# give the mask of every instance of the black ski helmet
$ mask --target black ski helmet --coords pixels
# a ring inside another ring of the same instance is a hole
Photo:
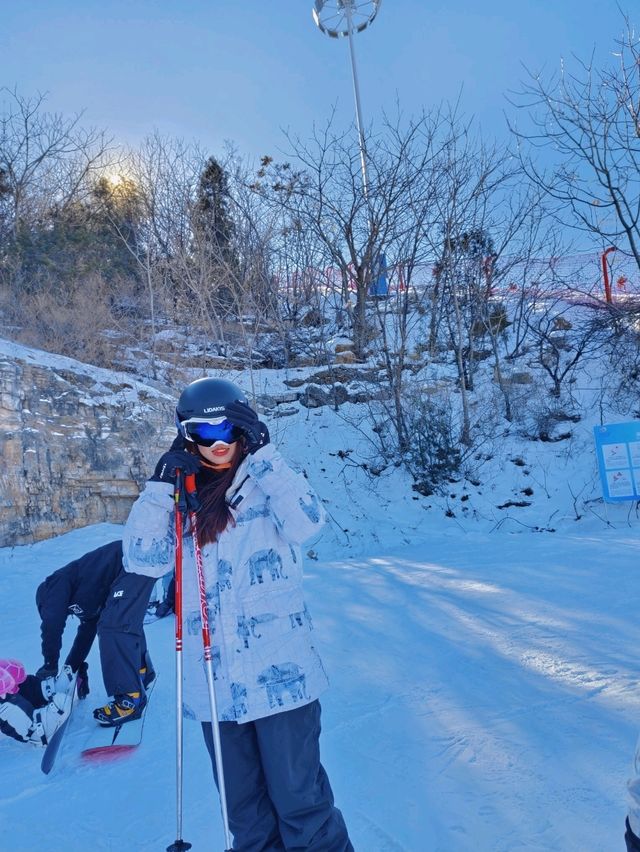
[[[238,386],[228,380],[205,377],[194,381],[185,388],[181,394],[176,409],[176,418],[179,423],[192,418],[213,419],[223,417],[225,406],[234,401],[248,402],[246,396]]]

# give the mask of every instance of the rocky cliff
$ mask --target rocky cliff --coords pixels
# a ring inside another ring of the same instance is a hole
[[[6,341],[0,343],[0,546],[30,543],[92,523],[124,521],[143,482],[148,478],[160,451],[166,447],[175,433],[172,427],[174,399],[157,388],[132,380],[130,376],[99,369],[67,358],[29,349]]]

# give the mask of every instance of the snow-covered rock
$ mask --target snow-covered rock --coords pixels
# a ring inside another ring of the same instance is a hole
[[[175,403],[172,397],[127,375],[104,370],[66,358],[0,340],[0,441],[2,460],[0,503],[0,540],[5,545],[33,542],[96,522],[119,522],[125,519],[142,483],[150,474],[158,454],[171,438],[172,407]]]

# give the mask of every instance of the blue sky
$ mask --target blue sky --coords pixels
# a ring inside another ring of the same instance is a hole
[[[354,117],[347,43],[321,35],[311,20],[311,0],[127,0],[23,0],[3,5],[0,38],[0,83],[25,93],[49,92],[49,109],[70,113],[85,108],[87,123],[109,129],[118,141],[134,144],[153,130],[198,141],[213,154],[221,150],[224,140],[232,140],[243,154],[254,156],[284,148],[283,127],[307,136],[314,122],[323,124],[335,104],[339,121],[347,123]],[[393,107],[397,95],[406,114],[460,94],[465,112],[476,116],[485,132],[504,137],[504,94],[524,77],[524,67],[553,69],[573,52],[588,57],[593,50],[605,60],[623,24],[615,0],[574,0],[474,3],[470,0],[421,2],[417,0],[383,0],[378,17],[370,29],[357,36],[356,44],[365,122],[375,122],[384,106]]]

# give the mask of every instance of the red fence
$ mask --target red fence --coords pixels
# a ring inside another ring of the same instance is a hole
[[[570,294],[605,300],[605,286],[603,278],[602,253],[591,252],[525,261],[503,258],[498,261],[491,284],[491,295],[504,298],[524,292],[533,297],[537,295],[566,297]],[[273,284],[282,292],[287,292],[322,289],[326,294],[342,292],[342,273],[336,266],[323,269],[303,269],[288,275],[273,276]],[[615,250],[606,257],[612,301],[623,301],[627,296],[640,297],[640,270],[633,258]],[[389,265],[387,272],[390,294],[406,291],[408,278],[411,287],[419,291],[432,286],[436,272],[435,264],[424,263],[413,268],[410,277],[404,264]],[[348,269],[349,289],[355,291],[355,271]],[[489,284],[490,264],[486,263],[484,273]]]

